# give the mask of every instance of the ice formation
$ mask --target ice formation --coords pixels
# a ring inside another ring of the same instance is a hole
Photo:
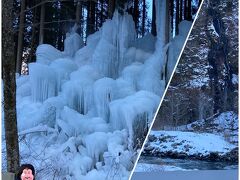
[[[48,176],[44,179],[52,179],[54,175],[61,179],[119,179],[127,179],[132,168],[136,153],[134,149],[134,137],[150,124],[166,85],[166,80],[164,74],[166,53],[168,46],[158,46],[162,36],[156,38],[149,34],[141,39],[136,39],[135,27],[131,16],[126,13],[121,15],[115,11],[113,19],[105,22],[100,30],[87,38],[87,43],[84,47],[82,41],[74,29],[67,36],[63,53],[50,45],[44,44],[39,46],[36,53],[37,61],[29,65],[29,75],[17,78],[17,106],[19,131],[24,132],[30,129],[38,131],[28,136],[29,140],[33,139],[40,143],[34,144],[37,153],[45,160],[44,162],[36,161],[33,156],[25,157],[24,161],[32,161],[37,169],[42,168],[43,162],[45,169],[38,173],[43,177],[45,172]],[[22,150],[26,153],[32,153],[25,144],[20,144]]]
[[[167,68],[168,66],[167,76],[167,80],[169,80],[169,79],[178,59],[179,56],[182,49],[188,33],[191,27],[191,22],[187,21],[183,20],[185,21],[181,21],[179,25],[179,34],[172,39],[172,40],[169,47],[168,59]]]

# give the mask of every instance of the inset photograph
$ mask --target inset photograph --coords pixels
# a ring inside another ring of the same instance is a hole
[[[173,76],[154,123],[134,172],[184,171],[195,170],[229,170],[238,169],[238,65],[238,26],[238,1],[224,1],[211,0],[204,1],[199,14],[189,37],[182,55]]]

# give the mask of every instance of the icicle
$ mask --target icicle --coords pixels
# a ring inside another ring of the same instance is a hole
[[[76,33],[77,28],[76,25],[70,30],[72,31],[66,34],[66,39],[64,41],[64,54],[71,57],[74,56],[74,55],[77,51],[78,50],[85,45],[84,44],[84,43],[82,39],[78,33]]]
[[[63,58],[62,59],[58,59],[54,61],[50,64],[50,67],[54,69],[56,73],[57,83],[58,92],[59,91],[61,91],[61,86],[65,81],[69,80],[70,73],[76,70],[77,70],[77,66],[71,59]]]
[[[48,66],[37,63],[30,63],[29,66],[29,73],[31,85],[31,90],[32,100],[35,102],[42,102],[47,99],[51,97],[56,96],[58,92],[57,89],[57,83],[56,74],[54,70]]]
[[[143,65],[140,63],[133,63],[132,65],[128,66],[122,71],[122,75],[123,79],[129,82],[135,90],[138,90],[138,88],[137,84],[138,78],[143,68]]]
[[[83,144],[87,149],[88,156],[92,158],[93,160],[93,165],[94,165],[101,159],[103,159],[103,154],[107,149],[107,141],[108,137],[109,137],[107,133],[101,132],[97,132],[93,133],[84,137],[83,142]]]
[[[109,104],[113,99],[115,86],[115,82],[113,79],[109,78],[102,78],[95,82],[94,87],[94,102],[96,109],[97,115],[101,117],[107,122],[109,121]]]
[[[65,83],[62,88],[63,88],[63,93],[69,107],[77,111],[81,114],[87,114],[90,109],[91,109],[93,102],[93,94],[92,90],[93,82],[88,79],[84,80],[72,80]]]
[[[157,0],[155,1],[156,13],[156,18],[157,34],[157,41],[156,48],[162,49],[165,44],[166,38],[167,38],[166,35],[165,30],[166,32],[166,27],[165,29],[166,23],[166,2],[167,4],[166,0]]]
[[[135,29],[134,27],[134,23],[131,16],[127,14],[121,15],[116,11],[112,20],[109,20],[104,23],[101,32],[101,36],[100,40],[97,45],[92,58],[92,62],[94,66],[101,73],[105,76],[113,78],[117,78],[119,74],[125,66],[130,64],[132,62],[126,62],[129,60],[124,58],[124,56],[127,50],[133,43],[136,37]]]
[[[148,121],[151,121],[152,118],[159,102],[159,97],[154,94],[151,93],[146,91],[140,91],[132,95],[125,98],[113,101],[110,104],[110,123],[114,131],[115,130],[127,129],[129,134],[129,147],[132,148],[133,146],[133,140],[134,132],[138,131],[139,130],[134,130],[133,126],[135,122],[135,120],[139,120],[143,113],[146,113]]]

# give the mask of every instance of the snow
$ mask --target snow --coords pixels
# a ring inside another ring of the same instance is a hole
[[[216,30],[214,26],[213,21],[209,26],[208,24],[208,29],[211,33],[213,36],[213,37],[217,37],[218,39],[219,35]]]
[[[222,136],[223,137],[227,138],[228,141],[234,144],[237,144],[238,142],[238,115],[232,111],[228,111],[223,113],[222,113],[212,119],[211,120],[210,122],[206,122],[206,120],[204,119],[200,119],[189,124],[177,127],[177,130],[186,131],[193,131],[196,129],[207,132]]]
[[[211,154],[209,153],[212,152],[219,152],[220,154],[224,154],[228,152],[232,149],[236,147],[236,146],[228,142],[221,136],[208,133],[183,132],[181,131],[151,131],[151,134],[157,137],[165,136],[169,137],[168,136],[172,138],[172,141],[160,142],[159,141],[155,142],[150,142],[151,146],[156,148],[160,148],[162,152],[166,152],[174,149],[174,151],[178,153],[184,152],[188,154],[189,155],[194,155],[199,153],[203,155]],[[189,145],[194,148],[189,148],[187,152],[186,150],[186,146]],[[178,144],[175,149],[173,146],[173,144]],[[159,146],[160,144],[161,142],[161,146]]]
[[[164,74],[168,45],[158,48],[158,40],[149,34],[140,39],[136,38],[135,26],[131,16],[126,13],[121,15],[116,11],[112,20],[107,20],[99,31],[91,35],[87,39],[86,47],[79,35],[75,33],[75,26],[66,36],[63,53],[50,45],[44,44],[38,46],[36,54],[36,63],[29,63],[29,75],[17,77],[17,107],[18,125],[20,140],[21,163],[33,163],[37,172],[36,179],[52,179],[56,177],[60,179],[127,179],[132,168],[138,152],[134,147],[134,135],[141,133],[141,128],[147,128],[152,120],[166,85]],[[3,164],[7,162],[3,159]]]
[[[232,76],[232,83],[234,84],[238,84],[238,75],[234,74]]]
[[[98,163],[100,159],[103,159],[103,153],[108,150],[107,144],[108,134],[103,132],[96,132],[89,135],[88,135],[84,138],[83,139],[83,145],[86,147],[87,151],[87,155],[93,159],[94,165],[97,161]]]
[[[52,62],[52,61],[56,59],[61,58],[63,57],[63,53],[52,46],[48,44],[42,44],[37,47],[36,54],[36,61],[41,64],[48,64]]]

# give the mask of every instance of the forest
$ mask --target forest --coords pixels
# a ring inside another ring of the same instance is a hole
[[[14,51],[16,55],[16,72],[19,74],[23,74],[27,73],[27,64],[36,60],[35,54],[37,46],[44,43],[49,44],[60,50],[64,50],[64,40],[73,25],[76,24],[78,33],[86,45],[86,38],[91,34],[99,30],[106,19],[112,18],[115,8],[122,9],[118,11],[124,10],[133,16],[134,21],[137,34],[138,37],[142,37],[149,32],[155,36],[157,35],[156,24],[156,18],[155,5],[154,1],[148,0],[58,0],[47,1],[33,0],[15,0],[13,3],[13,17],[14,39],[15,44]],[[179,33],[178,26],[181,21],[184,20],[192,21],[194,16],[201,1],[179,0],[172,0],[168,2],[169,9],[168,24],[170,25],[165,27],[169,29],[167,32],[172,32],[166,36],[170,39]],[[150,10],[151,14],[147,14]]]
[[[108,178],[112,179],[122,177],[127,178],[134,164],[138,151],[141,147],[153,117],[189,31],[201,1],[181,0],[164,1],[148,0],[53,0],[40,1],[34,0],[3,0],[3,11],[2,42],[3,52],[2,56],[3,102],[4,109],[3,140],[6,144],[2,146],[3,158],[3,170],[15,173],[22,162],[32,162],[37,169],[37,178],[80,178],[90,179],[97,176],[103,179]],[[73,164],[67,164],[70,160]]]

